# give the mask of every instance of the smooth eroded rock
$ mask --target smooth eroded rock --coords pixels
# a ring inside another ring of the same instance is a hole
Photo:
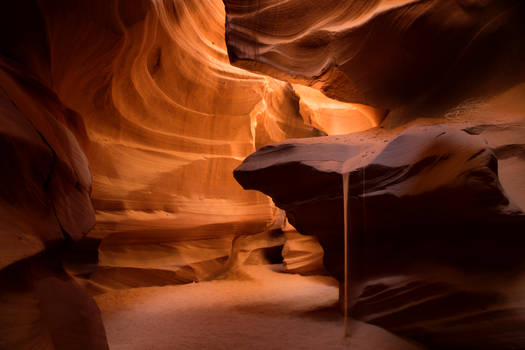
[[[524,47],[521,39],[525,32],[522,19],[525,12],[524,4],[518,0],[493,1],[427,0],[423,1],[409,0],[390,1],[384,0],[332,0],[328,1],[302,0],[261,1],[225,0],[227,16],[226,25],[226,38],[230,60],[234,65],[319,89],[328,96],[342,101],[360,103],[391,110],[409,107],[419,113],[409,113],[405,118],[414,118],[422,114],[431,115],[467,99],[491,95],[523,81],[525,70],[523,61]]]
[[[289,220],[300,233],[316,236],[324,250],[324,263],[328,271],[340,281],[344,279],[343,195],[342,174],[349,174],[348,200],[350,272],[353,316],[416,340],[432,348],[457,349],[486,349],[523,347],[525,343],[523,304],[520,292],[521,271],[524,261],[521,249],[525,239],[525,214],[510,198],[523,198],[524,189],[511,181],[503,188],[498,175],[498,156],[516,158],[519,153],[508,134],[505,139],[495,131],[489,144],[481,135],[499,127],[478,126],[462,129],[460,124],[411,127],[400,133],[378,130],[358,134],[286,141],[264,147],[249,157],[233,172],[236,178],[246,189],[256,189],[271,196],[277,206],[285,210]]]

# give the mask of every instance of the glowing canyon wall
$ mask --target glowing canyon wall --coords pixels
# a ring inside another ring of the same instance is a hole
[[[445,174],[432,203],[443,203],[442,189],[465,190],[452,179],[459,174],[475,176],[473,191],[489,188],[488,201],[479,207],[475,200],[465,225],[492,215],[520,226],[525,203],[524,120],[524,4],[519,1],[437,1],[391,0],[364,1],[257,0],[18,0],[0,4],[0,137],[2,170],[0,174],[0,349],[107,349],[98,308],[89,295],[113,289],[183,283],[220,277],[240,264],[264,262],[275,250],[289,272],[310,273],[323,271],[322,258],[331,274],[340,277],[340,165],[347,164],[346,170],[369,169],[375,157],[390,148],[401,155],[382,168],[375,166],[377,186],[412,193],[414,182],[423,192],[435,180],[431,174]],[[384,318],[361,310],[361,317],[399,332],[390,325],[423,324],[397,311],[405,307],[404,286],[416,281],[415,301],[443,290],[429,288],[418,274],[405,280],[372,281],[360,302],[381,305]],[[458,150],[443,140],[443,153],[417,149],[419,144],[434,144],[429,132],[420,137],[429,143],[406,140],[409,126],[455,123],[450,135],[456,135],[466,149]],[[395,203],[399,215],[378,223],[406,225],[411,216]],[[516,228],[504,246],[512,263],[518,254],[508,247],[517,241]],[[369,211],[379,218],[392,202],[382,201]],[[519,309],[510,307],[500,320],[516,322]],[[260,191],[245,191],[232,176],[235,168],[240,184],[270,194],[282,210]],[[385,291],[400,291],[392,304],[382,298]],[[296,208],[303,199],[312,205],[308,212]],[[283,209],[303,234],[287,225]],[[401,334],[425,337],[407,326]],[[472,308],[498,305],[483,299]],[[393,173],[402,177],[398,182],[381,177]],[[453,328],[445,346],[458,340]],[[331,207],[321,204],[329,197],[338,203]],[[457,165],[471,156],[472,163]],[[290,206],[282,205],[283,192]],[[290,173],[279,172],[289,166]]]
[[[74,343],[85,344],[85,348],[105,348],[104,332],[96,306],[79,284],[93,294],[107,289],[189,282],[215,277],[233,264],[231,255],[234,236],[261,233],[236,244],[248,252],[285,244],[284,236],[272,242],[264,232],[282,227],[284,218],[267,197],[255,191],[246,192],[233,180],[232,171],[248,155],[263,145],[288,138],[321,135],[321,131],[305,124],[300,113],[299,97],[290,84],[235,68],[229,64],[224,38],[224,5],[219,1],[24,1],[2,3],[1,100],[2,183],[1,190],[2,311],[0,347],[21,349],[37,344],[42,348],[70,349]],[[58,324],[34,323],[35,319],[45,320],[61,313],[73,322],[69,325],[61,323],[61,316],[56,317]],[[290,264],[290,271],[319,260],[319,256],[302,263]],[[27,314],[16,311],[30,304]],[[257,255],[242,258],[257,262]],[[76,315],[78,306],[86,311]],[[57,289],[56,298],[49,291]]]
[[[463,101],[501,92],[518,83],[523,82],[523,3],[516,0],[490,1],[436,0],[371,0],[339,1],[291,0],[287,1],[225,0],[227,12],[226,33],[229,56],[234,65],[314,87],[331,97],[343,101],[360,103],[393,111],[389,117],[397,117],[396,125],[406,119],[437,115]]]

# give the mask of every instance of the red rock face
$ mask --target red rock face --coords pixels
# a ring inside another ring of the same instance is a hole
[[[0,268],[15,272],[2,279],[2,310],[10,309],[0,321],[1,348],[19,349],[31,344],[39,348],[66,349],[77,343],[93,349],[107,347],[97,307],[76,283],[84,284],[91,293],[98,293],[109,289],[184,283],[219,276],[234,265],[232,247],[235,236],[259,233],[264,237],[283,223],[269,198],[257,192],[246,193],[233,179],[232,171],[249,154],[265,144],[291,137],[315,136],[321,132],[303,122],[297,94],[290,84],[244,71],[229,64],[224,41],[224,8],[220,1],[153,2],[149,1],[39,1],[26,0],[1,4],[0,101],[0,137],[2,170],[0,174]],[[267,252],[284,245],[284,237],[277,239],[237,240],[247,255],[242,261],[264,261]],[[34,317],[53,318],[48,330],[9,333],[16,324],[31,324]],[[41,303],[19,317],[13,317],[14,310],[26,302],[17,299],[18,283],[27,301]],[[44,278],[30,268],[18,267],[42,264]],[[79,304],[83,311],[77,318],[64,308],[74,310]],[[308,272],[307,261],[294,265]],[[376,122],[362,117],[366,128]],[[59,265],[63,254],[68,258],[63,262],[67,272]],[[9,278],[17,273],[20,281]],[[70,241],[81,242],[71,248]]]
[[[209,0],[160,1],[146,0],[19,0],[0,4],[0,263],[1,301],[0,348],[17,349],[26,347],[67,349],[78,343],[94,349],[107,348],[98,310],[79,284],[96,294],[111,289],[184,283],[226,276],[240,266],[284,257],[286,270],[301,273],[322,272],[321,257],[330,273],[341,278],[341,172],[350,171],[352,229],[358,241],[351,256],[368,269],[352,271],[363,283],[356,316],[436,346],[472,346],[452,330],[445,338],[446,323],[420,332],[418,328],[439,306],[432,304],[422,312],[404,310],[408,302],[435,297],[452,310],[436,317],[465,316],[462,328],[482,307],[496,313],[502,294],[489,288],[447,299],[466,285],[424,277],[428,271],[401,276],[414,262],[476,272],[518,270],[525,203],[524,120],[523,2],[517,0],[493,1],[231,1]],[[414,125],[425,124],[419,117],[435,117],[432,123],[455,122],[441,131],[437,128],[385,131],[379,127],[392,127],[411,121]],[[269,194],[300,232],[314,235],[307,239],[290,230],[283,235],[284,216],[270,198],[257,191],[244,191],[231,174],[237,166],[236,177],[242,185]],[[361,132],[377,128],[354,136],[299,141],[295,138]],[[499,326],[522,321],[514,315],[503,311]],[[472,296],[477,296],[470,309],[458,312],[453,304],[463,304]],[[492,333],[489,345],[497,348],[497,333]],[[8,332],[19,323],[25,326],[19,332]],[[407,289],[415,295],[407,301],[403,296]],[[317,237],[325,249],[324,255],[316,244]],[[392,289],[396,297],[383,302]],[[27,314],[15,313],[28,304]],[[264,147],[291,138],[295,141]]]
[[[232,239],[237,235],[265,232],[274,224],[276,210],[270,199],[256,192],[246,192],[233,180],[232,171],[249,154],[265,144],[291,137],[315,136],[321,132],[304,124],[299,105],[299,97],[290,84],[244,71],[229,64],[224,41],[224,8],[220,1],[153,2],[147,1],[65,1],[43,2],[26,0],[15,4],[5,4],[5,28],[2,40],[2,63],[7,75],[2,84],[7,96],[35,126],[36,132],[27,127],[26,143],[35,143],[35,159],[21,156],[21,169],[13,169],[13,174],[23,173],[16,184],[10,179],[3,182],[13,184],[12,190],[25,199],[29,198],[22,188],[32,180],[42,187],[48,181],[50,190],[30,193],[35,198],[6,213],[22,212],[36,203],[43,203],[42,216],[56,214],[59,223],[51,221],[35,235],[48,235],[53,238],[62,238],[61,228],[77,240],[94,225],[93,207],[96,211],[97,224],[88,237],[102,240],[98,264],[104,268],[104,280],[113,270],[117,275],[127,271],[139,276],[134,283],[150,285],[145,276],[162,273],[173,277],[174,269],[191,270],[203,264],[213,270],[223,266],[231,250]],[[43,249],[42,244],[30,234],[28,239],[6,264],[16,259],[29,256]],[[6,240],[17,242],[14,225],[6,229]],[[365,128],[375,125],[375,121],[362,117]],[[49,170],[55,163],[60,176]],[[201,247],[201,239],[208,239],[209,246]],[[6,137],[12,137],[13,130],[5,130]],[[18,153],[30,146],[16,146]],[[186,279],[194,280],[199,273],[191,274]],[[30,172],[31,167],[39,167],[43,170]]]
[[[227,43],[231,62],[235,65],[275,76],[284,80],[300,82],[317,88],[329,96],[343,101],[362,103],[391,110],[403,109],[404,119],[424,115],[431,116],[465,99],[491,94],[523,81],[524,75],[522,38],[525,32],[523,21],[524,7],[521,1],[433,1],[354,1],[247,1],[225,0],[227,15]]]

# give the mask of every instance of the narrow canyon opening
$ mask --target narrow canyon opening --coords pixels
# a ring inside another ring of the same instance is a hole
[[[520,0],[10,0],[0,3],[0,181],[0,349],[123,349],[289,349],[480,350],[525,349],[525,260],[525,3]]]

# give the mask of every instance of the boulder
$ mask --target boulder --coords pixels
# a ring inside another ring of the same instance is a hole
[[[340,281],[344,280],[344,242],[343,173],[348,175],[348,206],[351,295],[353,316],[417,340],[432,348],[455,349],[487,349],[525,347],[525,333],[514,329],[523,329],[525,319],[520,305],[523,301],[513,285],[513,278],[521,279],[521,271],[524,261],[521,249],[525,241],[525,213],[509,198],[522,198],[523,190],[514,185],[503,188],[498,175],[498,155],[506,154],[502,149],[512,149],[510,157],[516,157],[515,147],[501,144],[494,151],[481,135],[488,130],[486,126],[463,128],[459,125],[443,124],[410,127],[400,133],[378,129],[358,134],[286,141],[264,147],[249,157],[234,171],[234,176],[244,188],[258,190],[272,197],[276,205],[285,211],[290,222],[300,233],[317,237],[324,250],[324,263],[328,271]]]

